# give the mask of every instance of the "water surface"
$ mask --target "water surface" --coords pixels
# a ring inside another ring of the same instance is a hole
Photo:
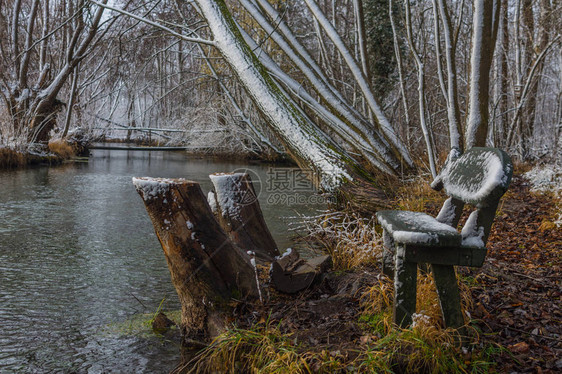
[[[147,372],[167,372],[177,364],[179,349],[175,340],[146,334],[132,334],[108,326],[117,323],[125,323],[138,313],[153,313],[165,297],[164,309],[173,310],[179,308],[177,297],[173,288],[163,254],[141,200],[130,181],[133,176],[180,177],[200,182],[205,193],[210,189],[209,173],[249,168],[261,178],[260,201],[267,221],[281,250],[291,245],[284,217],[315,211],[309,204],[288,205],[265,187],[272,175],[269,165],[187,158],[184,153],[95,150],[88,162],[13,171],[0,171],[0,341],[0,372]],[[310,191],[301,191],[299,196],[310,197]]]

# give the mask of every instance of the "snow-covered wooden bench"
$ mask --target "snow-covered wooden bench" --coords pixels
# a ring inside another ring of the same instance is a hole
[[[487,252],[486,244],[500,198],[508,188],[512,175],[512,164],[510,158],[504,151],[493,148],[473,148],[463,153],[452,151],[440,176],[431,184],[433,188],[439,190],[443,188],[449,197],[436,218],[420,212],[398,211],[379,211],[376,215],[383,229],[384,248],[383,261],[383,272],[394,278],[394,322],[403,328],[409,326],[416,309],[416,281],[418,264],[430,264],[434,278],[446,327],[460,327],[465,323],[460,308],[460,299],[454,266],[482,267]],[[461,232],[456,229],[466,203],[476,208],[469,216]]]

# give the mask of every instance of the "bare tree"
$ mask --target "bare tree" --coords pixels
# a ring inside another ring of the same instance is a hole
[[[16,0],[11,5],[3,4],[1,11],[12,13],[9,30],[9,38],[3,38],[0,42],[3,52],[0,73],[0,91],[11,118],[13,134],[25,134],[28,141],[46,141],[50,131],[55,127],[57,114],[66,104],[59,99],[58,95],[80,61],[86,57],[99,40],[96,36],[101,27],[103,9],[81,0],[66,9],[62,1]],[[52,13],[57,16],[51,18]]]

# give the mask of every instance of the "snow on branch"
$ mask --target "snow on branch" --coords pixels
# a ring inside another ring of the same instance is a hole
[[[115,12],[125,15],[142,22],[150,25],[167,32],[172,35],[186,41],[197,43],[206,44],[206,45],[215,46],[214,41],[209,40],[205,39],[197,38],[190,37],[179,33],[157,22],[152,21],[144,17],[139,16],[119,8],[117,8],[92,0],[87,0],[92,3]]]

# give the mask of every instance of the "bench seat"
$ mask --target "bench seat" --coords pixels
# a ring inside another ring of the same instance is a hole
[[[461,245],[462,237],[459,232],[449,225],[440,222],[433,217],[427,214],[419,212],[388,210],[376,212],[376,217],[383,228],[387,233],[391,235],[394,242],[402,244],[420,246],[443,247],[457,247]]]
[[[483,264],[487,251],[485,246],[476,246],[467,241],[463,241],[462,234],[449,225],[440,222],[435,218],[424,213],[407,211],[386,210],[377,212],[376,216],[385,233],[391,239],[391,247],[398,245],[405,247],[404,260],[410,262],[460,266],[479,267]],[[387,274],[391,269],[386,269]]]

